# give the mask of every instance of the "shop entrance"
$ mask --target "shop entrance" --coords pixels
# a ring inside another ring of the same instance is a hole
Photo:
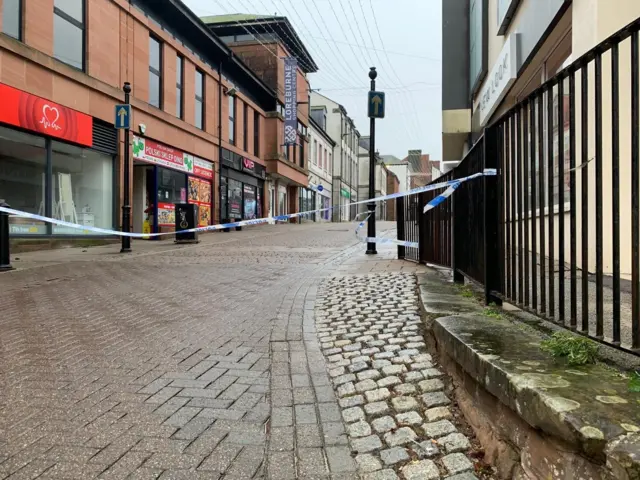
[[[154,182],[155,176],[154,167],[134,160],[133,177],[132,215],[133,221],[133,232],[138,233],[150,233],[154,227],[154,197],[155,187]]]

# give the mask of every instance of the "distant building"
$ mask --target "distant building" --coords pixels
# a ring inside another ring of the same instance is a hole
[[[434,179],[433,172],[434,167],[439,173],[441,162],[438,160],[431,160],[429,154],[422,154],[422,150],[409,150],[408,155],[405,159],[408,163],[409,169],[409,189],[412,189],[429,184]]]
[[[405,159],[401,159],[393,155],[382,155],[381,158],[387,169],[395,175],[398,181],[398,192],[403,192],[409,190],[409,174],[408,161]]]
[[[348,208],[344,208],[348,204],[358,200],[358,149],[360,134],[356,128],[354,122],[349,116],[345,108],[336,102],[316,92],[311,92],[311,115],[318,124],[326,124],[325,131],[336,144],[333,156],[332,189],[333,221],[348,221],[354,218],[356,214],[356,206],[354,205]],[[342,208],[334,208],[341,205]]]
[[[312,116],[310,120],[309,159],[309,187],[313,192],[313,201],[307,210],[314,209],[326,209],[332,207],[332,193],[333,183],[332,178],[334,149],[336,144],[326,132],[326,112],[322,124],[317,123]],[[332,216],[331,211],[326,211],[319,214],[315,215],[314,220],[319,221],[330,221]]]

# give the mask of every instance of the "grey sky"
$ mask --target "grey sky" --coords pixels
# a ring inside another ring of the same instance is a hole
[[[361,135],[369,135],[369,123],[366,110],[369,66],[376,66],[378,72],[377,89],[386,92],[386,117],[376,124],[377,149],[382,154],[393,154],[403,159],[409,149],[421,149],[435,159],[441,159],[441,0],[183,0],[198,16],[234,13],[276,14],[288,17],[319,67],[319,72],[310,75],[310,86],[343,105],[354,120]]]

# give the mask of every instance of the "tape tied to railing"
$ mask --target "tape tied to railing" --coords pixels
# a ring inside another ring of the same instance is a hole
[[[414,189],[409,191],[396,193],[336,206],[289,214],[211,225],[176,231],[180,233],[197,233],[224,230],[239,227],[264,224],[275,224],[279,222],[286,222],[291,219],[308,216],[325,212],[373,202],[377,203],[423,192],[446,188],[445,192],[439,195],[425,206],[425,212],[441,203],[462,183],[468,180],[485,175],[496,175],[496,169],[486,169],[485,171],[465,178],[437,183]],[[82,225],[10,208],[0,206],[0,211],[16,217],[25,218],[93,233],[105,235],[121,236],[133,238],[149,238],[173,235],[177,232],[139,233],[125,232],[97,227]],[[374,241],[378,243],[388,243],[405,244],[405,246],[416,247],[418,243],[386,238],[365,239],[361,241]],[[356,227],[356,235],[360,238],[359,231],[366,221],[366,219]],[[429,208],[439,197],[444,197]]]

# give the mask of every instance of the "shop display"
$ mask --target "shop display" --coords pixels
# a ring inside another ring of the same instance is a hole
[[[248,185],[244,185],[244,219],[247,220],[256,218],[256,210],[257,212],[256,203],[256,188],[252,186]]]
[[[201,179],[193,177],[189,177],[188,190],[189,195],[188,200],[190,204],[195,204],[199,205],[198,222],[198,226],[206,226],[210,224],[211,218],[211,183]]]
[[[238,219],[242,218],[242,183],[235,180],[229,179],[228,182],[228,201],[229,217],[233,219]]]
[[[168,226],[175,227],[175,204],[159,203],[158,206],[158,225],[163,226]]]

